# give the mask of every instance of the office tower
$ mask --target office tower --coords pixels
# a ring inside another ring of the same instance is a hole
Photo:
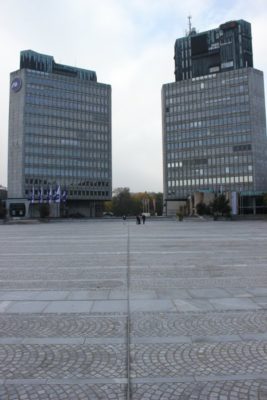
[[[110,199],[112,190],[111,147],[111,86],[97,82],[96,72],[56,63],[52,56],[44,55],[30,50],[20,52],[20,69],[11,73],[10,80],[9,141],[8,174],[8,196],[10,202],[39,203],[41,191],[43,201],[54,195],[56,190],[60,189],[61,193],[67,194],[67,206],[70,211],[92,216],[100,212],[103,201]]]
[[[197,34],[195,30],[191,30],[186,38],[178,39],[175,44],[175,70],[176,82],[163,85],[162,92],[164,184],[164,197],[166,203],[187,199],[196,192],[233,192],[253,194],[267,190],[267,144],[263,73],[253,68],[251,41],[250,24],[242,20],[225,23],[217,29]]]

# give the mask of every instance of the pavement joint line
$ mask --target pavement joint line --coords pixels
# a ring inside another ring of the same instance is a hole
[[[48,381],[46,378],[44,379],[41,378],[33,379],[28,378],[30,379],[25,378],[27,379],[4,379],[2,380],[3,384],[12,385],[34,385],[47,384],[47,380]]]
[[[59,282],[57,281],[64,282],[82,282],[87,281],[92,282],[99,281],[103,280],[103,279],[99,278],[91,279],[85,278],[87,279],[46,279],[45,282]],[[0,282],[21,282],[25,281],[30,282],[42,282],[45,280],[41,279],[30,279],[26,278],[24,279],[15,279],[9,280],[11,279],[6,280],[4,279],[0,279]],[[117,278],[111,278],[109,277],[104,279],[105,280],[110,281],[120,281],[124,282],[125,280],[125,279],[120,277],[119,279]]]
[[[127,400],[131,400],[131,364],[130,366],[131,361],[130,344],[131,346],[130,333],[130,323],[131,325],[130,318],[130,232],[129,221],[127,224],[127,314],[128,314],[126,322],[126,332],[127,338],[126,336],[127,352]]]
[[[85,270],[94,270],[99,271],[99,267],[95,266],[89,266],[83,265],[85,266],[73,267],[67,267],[57,266],[57,270],[64,270],[68,271],[80,269]],[[19,269],[28,270],[35,270],[33,271],[39,270],[43,270],[43,267],[34,266],[30,267],[26,267],[22,266],[24,267],[17,267],[12,270],[16,269],[19,270]],[[105,268],[110,270],[117,269],[127,269],[127,266],[103,266],[103,269],[106,269]],[[5,270],[10,271],[10,268],[6,267],[0,267],[0,270]],[[54,268],[52,267],[48,267],[47,270],[50,271],[48,270],[54,271]]]
[[[26,344],[30,345],[34,344],[45,345],[81,345],[88,346],[98,344],[106,345],[117,344],[125,344],[125,337],[113,337],[115,338],[107,337],[100,338],[92,337],[70,337],[64,338],[58,337],[47,337],[43,338],[38,337],[36,338],[26,337],[28,338],[22,337],[6,337],[4,338],[0,338],[0,346],[8,344],[8,345],[12,344],[17,345]]]
[[[262,341],[267,340],[267,333],[265,334],[253,334],[249,335],[244,334],[226,335],[199,335],[177,336],[136,336],[132,336],[132,344],[155,344],[157,343],[162,344],[175,343],[179,344],[186,343],[222,343],[242,341],[249,341],[253,340],[258,341]]]
[[[110,384],[114,383],[119,384],[126,384],[128,383],[128,379],[124,377],[108,378],[105,377],[101,378],[92,378],[82,379],[76,378],[56,379],[47,379],[47,384],[62,384],[66,385],[71,384]]]
[[[242,375],[236,374],[238,375],[211,375],[207,377],[208,376],[196,376],[194,377],[197,382],[206,382],[225,381],[238,381],[257,380],[262,380],[266,381],[267,379],[267,374],[256,374],[250,373],[252,374],[246,374]]]
[[[92,310],[94,305],[94,301],[93,300],[90,308],[88,312],[89,313],[91,313]]]
[[[180,250],[178,251],[130,251],[130,254],[178,254],[185,253],[183,254],[201,253],[201,254],[205,253],[209,254],[212,253],[216,253],[212,251],[194,250]],[[127,251],[120,252],[94,252],[96,251],[88,252],[75,252],[71,251],[70,255],[127,255]],[[16,253],[16,256],[36,256],[50,256],[50,253]],[[55,256],[65,256],[68,254],[66,253],[57,253],[53,252],[54,257]],[[3,256],[10,256],[14,254],[12,253],[4,253],[0,255]],[[228,252],[231,253],[234,251],[227,251],[227,249],[224,249],[224,252]]]
[[[165,377],[158,376],[154,377],[135,377],[131,378],[132,384],[167,383],[177,383],[210,382],[238,381],[240,382],[250,380],[262,380],[267,381],[267,374],[255,374],[251,374],[239,375],[213,375],[205,376],[207,375],[199,376],[187,376]]]
[[[43,378],[31,379],[1,379],[0,382],[1,385],[41,385],[45,384],[54,385],[62,384],[60,385],[87,384],[123,384],[127,384],[127,378],[119,377],[117,378],[91,378],[84,379],[74,378],[52,379],[48,378],[42,379]]]
[[[79,255],[127,255],[127,252],[94,252],[96,251],[88,252],[77,252],[71,251],[71,253],[57,253],[53,252],[53,255],[56,256]],[[46,256],[51,257],[51,254],[49,253],[33,253],[35,254],[29,253],[16,253],[16,256],[20,256],[18,257],[25,256]],[[4,256],[11,256],[14,254],[12,253],[1,253],[1,257]]]

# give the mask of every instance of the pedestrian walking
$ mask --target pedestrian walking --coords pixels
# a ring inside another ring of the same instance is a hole
[[[138,224],[138,226],[141,222],[140,216],[138,214],[136,217],[136,224]]]
[[[145,224],[146,218],[145,214],[142,214],[142,220],[143,224]]]

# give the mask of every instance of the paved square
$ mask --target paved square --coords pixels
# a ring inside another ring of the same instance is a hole
[[[52,222],[48,224],[23,224],[0,225],[0,400],[74,400],[114,399],[155,400],[267,400],[267,221],[182,221],[159,219],[137,226],[133,219],[124,224],[119,220],[95,220]]]

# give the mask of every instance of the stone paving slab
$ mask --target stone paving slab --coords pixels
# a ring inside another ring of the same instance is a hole
[[[39,301],[15,301],[17,302],[10,301],[9,304],[8,308],[5,309],[4,312],[15,313],[40,313],[44,311],[45,309],[49,304],[49,302]]]
[[[58,336],[62,337],[97,337],[101,338],[116,337],[124,337],[126,328],[126,316],[119,314],[108,313],[106,314],[67,314],[63,313],[57,314],[37,314],[0,314],[0,338],[17,337],[54,337]]]
[[[83,399],[98,400],[108,399],[117,400],[125,400],[127,387],[126,384],[103,383],[95,384],[80,384],[74,383],[70,384],[61,382],[61,384],[32,384],[28,383],[14,384],[2,384],[0,388],[0,398],[6,399],[19,400],[21,399],[26,400],[42,400],[46,399],[53,400],[77,400],[85,400]]]
[[[109,298],[109,295],[110,291],[108,290],[91,290],[86,291],[70,291],[67,297],[68,300],[104,300]]]
[[[238,298],[240,299],[232,298],[226,298],[222,299],[210,299],[209,301],[214,307],[215,308],[221,310],[232,310],[230,309],[236,310],[240,309],[247,310],[252,310],[259,309],[261,306],[257,304],[250,299],[244,298]]]
[[[125,281],[121,280],[114,280],[110,279],[100,280],[85,280],[81,279],[73,280],[64,280],[66,281],[58,280],[28,280],[22,281],[18,279],[16,280],[10,280],[0,281],[0,289],[10,289],[31,290],[35,289],[42,290],[49,290],[47,289],[56,290],[73,289],[82,290],[99,288],[102,289],[108,289],[110,290],[116,288],[125,289]]]
[[[265,400],[267,393],[267,388],[266,379],[253,381],[254,380],[231,381],[205,382],[175,383],[158,383],[133,385],[132,392],[132,398],[150,400],[175,400],[179,399],[194,400],[198,399],[205,400],[234,400],[236,399],[241,400],[245,399],[254,400]]]
[[[94,312],[118,312],[120,313],[127,312],[127,301],[125,300],[111,300],[107,301],[103,300],[104,301],[94,301],[92,307],[91,311]]]
[[[90,301],[71,301],[67,300],[69,301],[53,301],[49,302],[49,303],[43,311],[45,313],[89,313],[93,306],[94,302]]]
[[[205,300],[185,300],[175,299],[173,300],[178,311],[184,312],[193,311],[203,311],[214,310],[214,306],[207,301]]]
[[[130,308],[131,312],[144,311],[162,311],[160,312],[167,311],[165,312],[171,311],[175,311],[175,307],[174,303],[170,300],[166,299],[167,300],[161,300],[155,299],[157,300],[146,299],[145,302],[142,298],[142,300],[137,300],[135,299],[130,301]]]
[[[133,361],[131,373],[133,377],[184,376],[203,377],[217,375],[244,375],[253,372],[253,374],[267,374],[267,342],[252,341],[238,342],[232,342],[197,343],[189,344],[170,344],[166,343],[148,344],[140,344],[132,345],[131,350],[131,356]]]
[[[126,346],[121,344],[105,345],[86,345],[42,344],[28,344],[18,345],[8,344],[0,346],[0,374],[2,379],[28,379],[37,378],[48,379],[89,378],[116,377],[125,378],[126,374]]]
[[[204,299],[211,298],[225,298],[229,297],[229,293],[224,289],[218,288],[210,289],[204,288],[206,289],[189,289],[188,291],[190,295],[194,298],[206,298]]]
[[[134,221],[96,221],[92,220],[33,225],[0,225],[0,399],[25,400],[48,400],[127,399],[128,383],[130,390],[130,400],[199,400],[267,400],[267,301],[267,284],[266,221],[237,222],[211,221],[206,224],[186,221],[180,222],[161,219],[154,221],[148,219],[145,225],[137,226]],[[127,378],[128,347],[130,350],[130,379]],[[130,310],[128,314],[128,295]]]

